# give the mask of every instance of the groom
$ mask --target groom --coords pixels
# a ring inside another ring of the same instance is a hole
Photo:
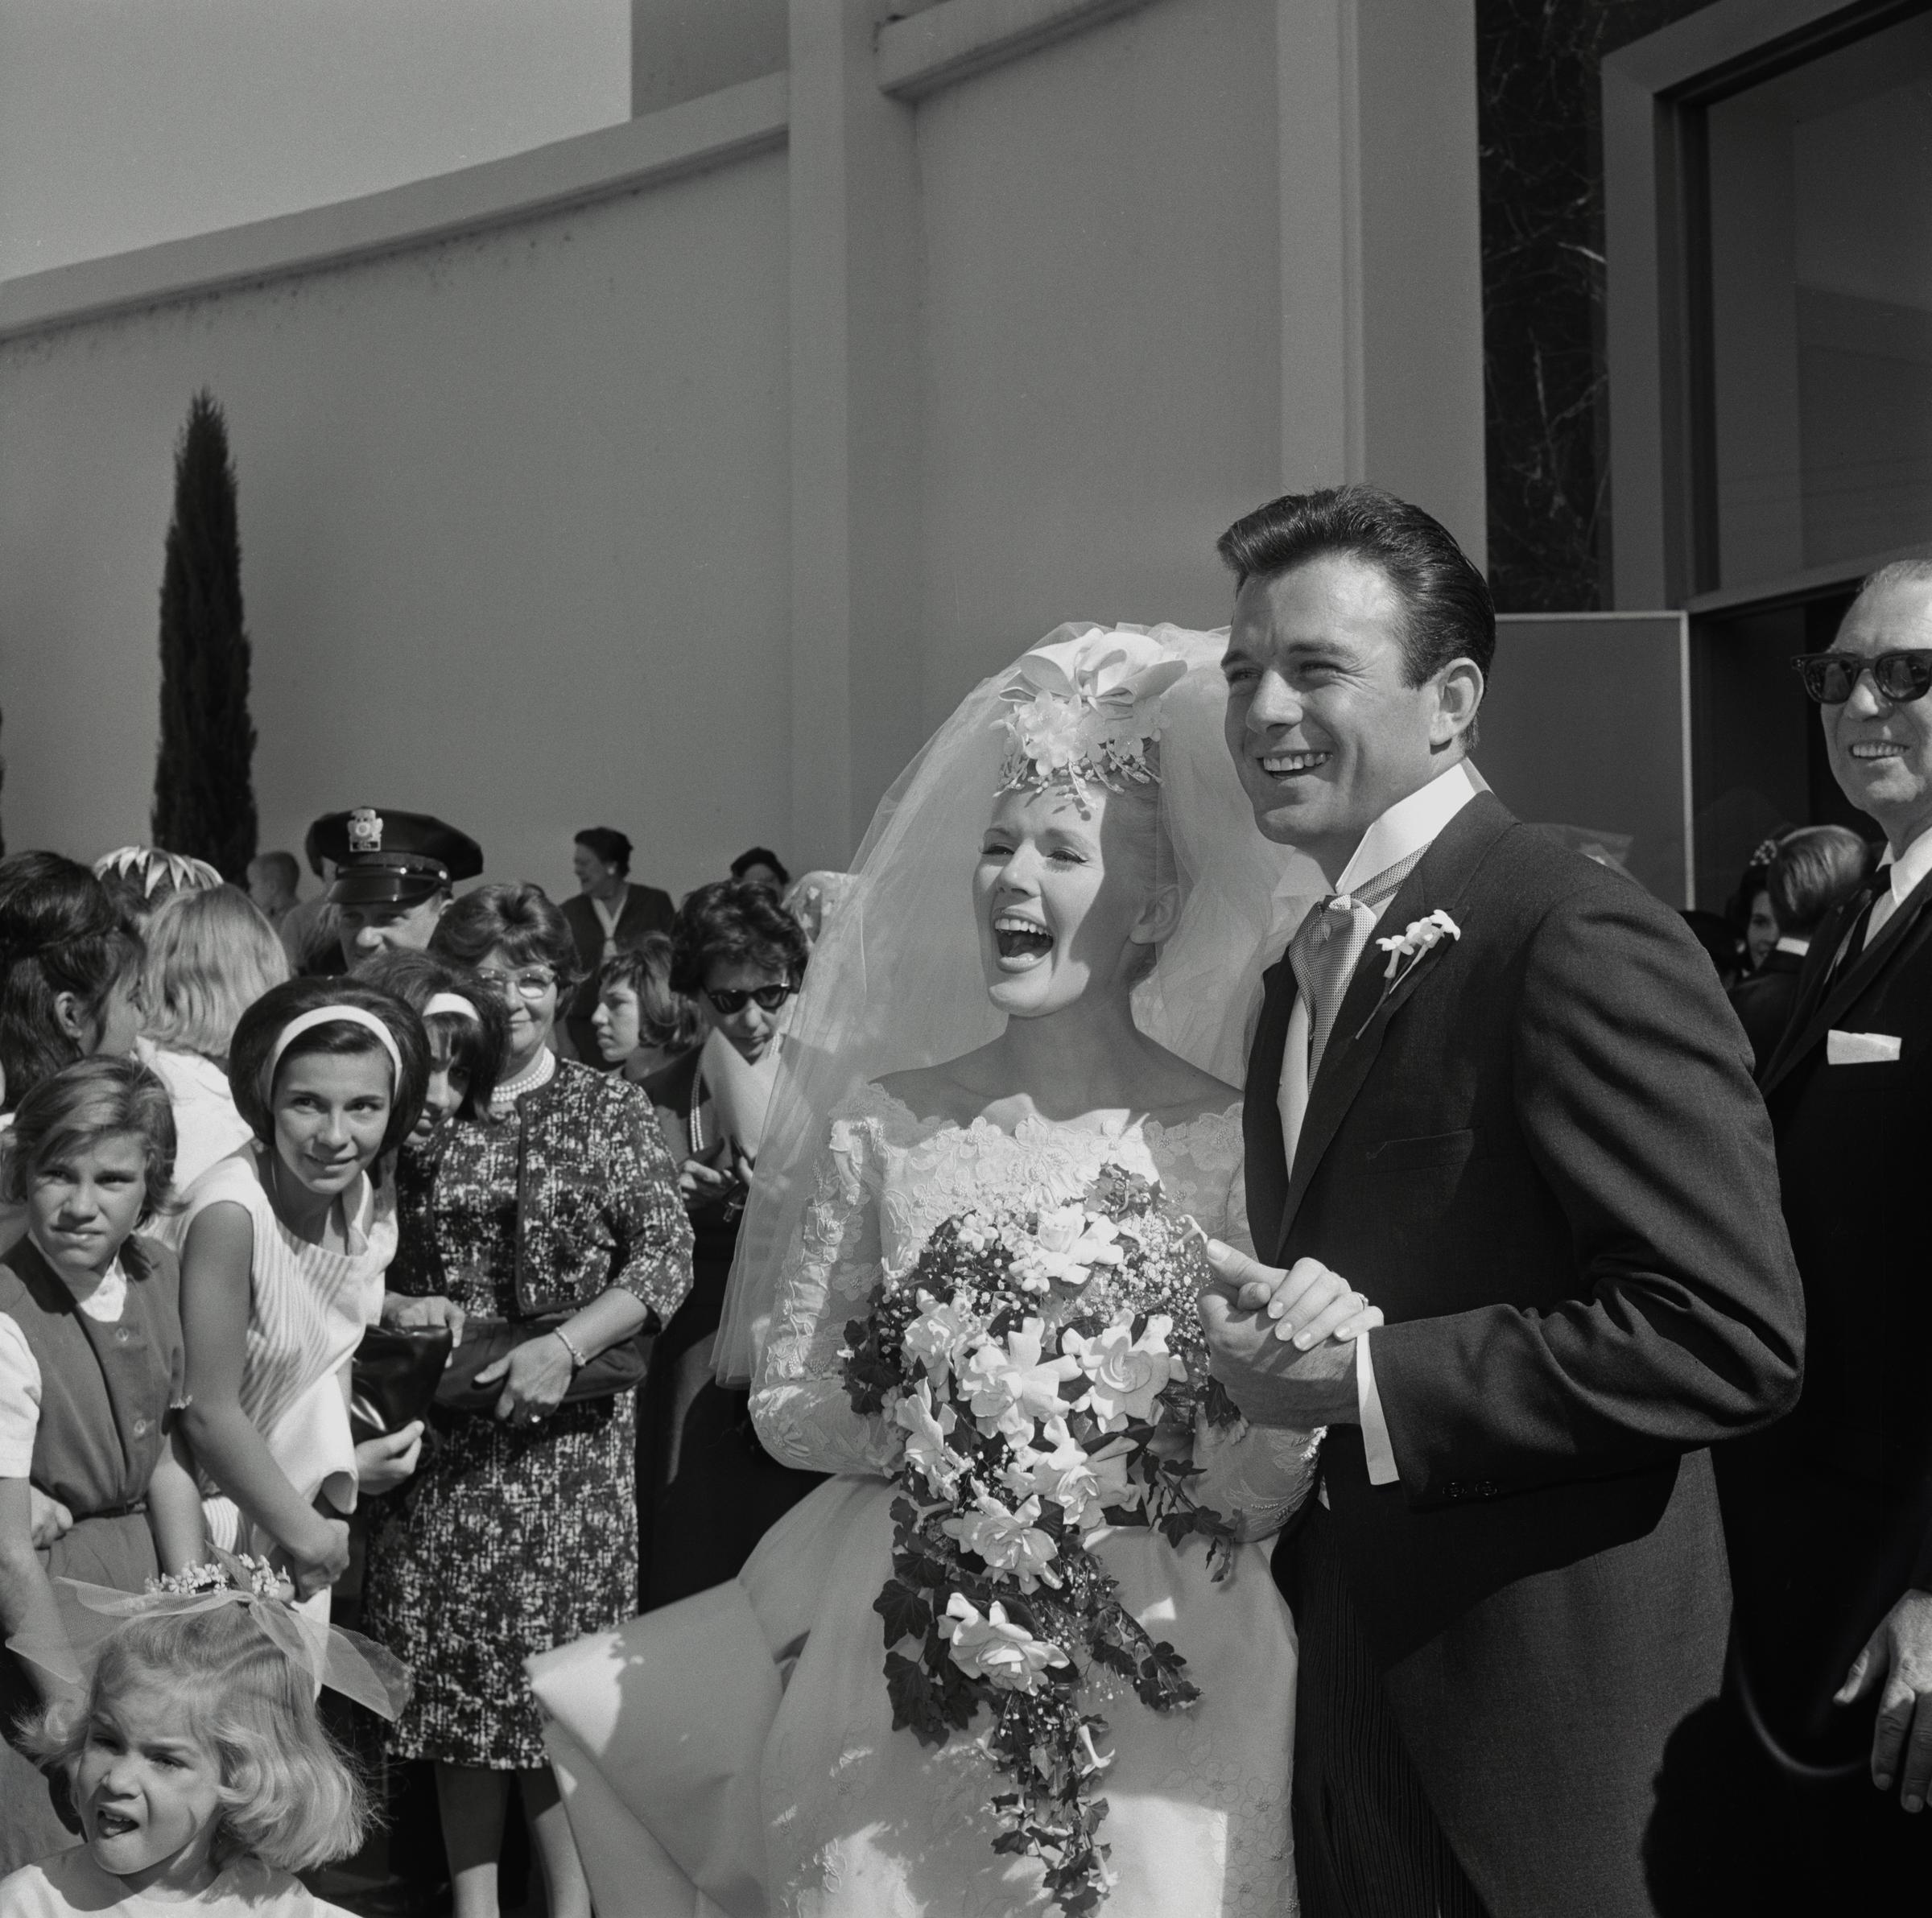
[[[1294,1802],[1298,1872],[1307,1918],[1637,1918],[1656,1908],[1644,1850],[1667,1738],[1719,1689],[1731,1604],[1708,1446],[1779,1417],[1797,1395],[1803,1319],[1765,1115],[1716,975],[1678,918],[1636,884],[1513,819],[1468,761],[1495,636],[1485,582],[1436,521],[1379,489],[1358,485],[1278,499],[1235,524],[1219,544],[1238,582],[1226,672],[1228,740],[1263,834],[1311,853],[1334,887],[1270,974],[1249,1067],[1245,1123],[1249,1211],[1261,1264],[1216,1247],[1217,1285],[1203,1296],[1217,1375],[1259,1424],[1327,1428],[1319,1493],[1274,1561],[1301,1631]],[[1352,1346],[1290,1337],[1300,1289],[1327,1267],[1382,1308],[1388,1323]]]

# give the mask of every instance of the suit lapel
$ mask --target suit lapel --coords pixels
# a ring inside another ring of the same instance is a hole
[[[1766,1095],[1830,1032],[1839,1017],[1858,1000],[1896,954],[1903,950],[1908,935],[1932,900],[1932,875],[1916,887],[1862,953],[1852,957],[1820,998],[1824,975],[1848,929],[1841,922],[1835,924],[1831,938],[1818,943],[1823,955],[1817,971],[1764,1074],[1761,1088]]]
[[[1356,967],[1310,1094],[1277,1236],[1278,1259],[1315,1170],[1375,1063],[1393,1013],[1435,967],[1441,950],[1425,955],[1383,1005],[1378,1005],[1385,982],[1386,958],[1372,942]],[[1452,819],[1397,892],[1380,923],[1399,929],[1438,907],[1454,914],[1456,905],[1487,852],[1516,820],[1492,794],[1480,794]],[[1282,1044],[1277,1041],[1277,1078]]]

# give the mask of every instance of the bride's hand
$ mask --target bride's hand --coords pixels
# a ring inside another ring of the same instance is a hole
[[[1220,1289],[1241,1310],[1260,1313],[1274,1321],[1274,1337],[1306,1351],[1330,1338],[1347,1343],[1385,1322],[1383,1313],[1342,1277],[1315,1259],[1304,1256],[1286,1270],[1268,1267],[1218,1241],[1209,1240],[1207,1255]]]

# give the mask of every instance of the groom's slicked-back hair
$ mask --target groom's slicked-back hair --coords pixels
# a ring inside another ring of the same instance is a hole
[[[1455,658],[1468,658],[1489,678],[1495,646],[1496,616],[1488,584],[1447,529],[1426,512],[1376,486],[1359,483],[1278,497],[1234,522],[1216,542],[1219,554],[1236,575],[1237,592],[1250,578],[1271,578],[1327,554],[1349,555],[1382,571],[1399,594],[1407,612],[1403,648],[1409,683],[1419,686]]]

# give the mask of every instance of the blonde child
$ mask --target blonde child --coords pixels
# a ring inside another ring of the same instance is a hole
[[[345,1918],[292,1875],[353,1854],[369,1825],[364,1790],[320,1722],[314,1702],[321,1673],[335,1683],[341,1633],[328,1645],[278,1597],[233,1585],[225,1569],[208,1566],[167,1583],[204,1589],[157,1594],[118,1621],[93,1650],[85,1691],[50,1708],[23,1738],[44,1763],[64,1772],[82,1833],[80,1845],[0,1879],[0,1918],[72,1918],[78,1913],[189,1912],[197,1918]],[[353,1689],[362,1701],[392,1714],[407,1677],[393,1668],[386,1682],[353,1652],[350,1659],[375,1684]]]

